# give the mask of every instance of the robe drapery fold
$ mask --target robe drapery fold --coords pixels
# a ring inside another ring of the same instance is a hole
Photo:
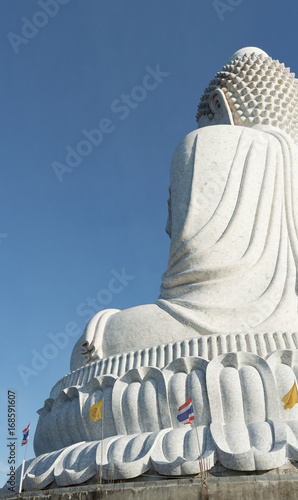
[[[156,304],[183,323],[191,326],[201,333],[273,332],[298,329],[297,313],[296,274],[298,255],[297,177],[295,159],[295,144],[287,135],[272,127],[260,127],[252,129],[236,126],[220,125],[198,129],[187,136],[179,145],[174,155],[171,168],[171,246],[167,272],[163,275],[160,297]]]

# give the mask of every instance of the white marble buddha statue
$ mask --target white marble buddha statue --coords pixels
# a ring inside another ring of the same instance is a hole
[[[171,239],[168,267],[162,278],[161,292],[156,304],[144,305],[122,311],[114,310],[101,311],[92,318],[74,348],[71,361],[72,370],[96,359],[142,348],[212,334],[287,332],[298,331],[296,276],[298,259],[298,191],[297,168],[298,118],[298,80],[281,64],[259,49],[250,47],[237,51],[210,83],[200,101],[197,114],[198,128],[186,136],[178,146],[174,154],[171,167],[169,211],[167,231]]]
[[[171,239],[168,267],[162,278],[160,295],[155,304],[144,305],[121,311],[113,309],[98,312],[91,320],[73,349],[70,372],[56,383],[41,409],[34,439],[36,458],[26,462],[24,470],[28,489],[82,484],[103,474],[104,479],[126,479],[139,476],[152,468],[158,474],[169,476],[197,474],[204,468],[210,469],[218,462],[227,468],[240,471],[269,470],[298,459],[298,406],[294,405],[288,413],[284,400],[294,388],[293,379],[297,381],[298,351],[297,299],[298,229],[298,189],[297,168],[298,120],[298,80],[282,65],[257,48],[245,48],[237,52],[209,84],[198,106],[198,129],[187,135],[177,147],[171,165],[169,215],[166,229]],[[176,412],[191,398],[195,415],[194,425],[189,427],[178,421]],[[103,400],[103,419],[90,422],[90,408]],[[18,482],[22,471],[20,466],[15,474]],[[1,492],[8,492],[8,482]]]

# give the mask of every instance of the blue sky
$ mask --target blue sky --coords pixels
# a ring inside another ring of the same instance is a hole
[[[54,0],[2,0],[1,33],[1,156],[0,211],[1,343],[0,481],[3,486],[8,469],[7,426],[7,390],[16,392],[17,437],[20,444],[21,431],[31,421],[32,431],[26,457],[33,458],[33,435],[37,422],[37,410],[42,407],[53,385],[68,372],[72,347],[83,330],[92,309],[123,308],[153,302],[158,298],[161,275],[166,269],[170,241],[165,232],[170,162],[177,143],[195,127],[196,105],[209,81],[235,51],[244,46],[258,46],[297,72],[298,66],[296,49],[298,5],[281,1],[247,0],[120,0],[61,0],[59,4]],[[108,284],[114,273],[124,273],[132,277],[118,294],[108,292]],[[64,347],[48,348],[67,325],[73,336],[64,334]],[[86,144],[86,134],[99,127],[103,133],[93,135],[94,145]],[[21,464],[24,450],[18,444],[17,459]],[[45,14],[50,2],[52,6],[51,14]],[[53,359],[41,358],[44,352]]]

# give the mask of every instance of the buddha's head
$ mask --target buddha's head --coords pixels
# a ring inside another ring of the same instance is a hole
[[[293,73],[278,61],[273,59],[260,49],[253,47],[248,47],[237,51],[223,68],[211,81],[205,91],[198,106],[197,119],[199,128],[211,125],[224,124],[239,125],[247,127],[252,127],[262,125],[269,125],[279,128],[291,136],[296,143],[298,143],[298,81]]]

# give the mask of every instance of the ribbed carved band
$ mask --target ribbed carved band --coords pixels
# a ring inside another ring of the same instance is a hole
[[[277,333],[253,334],[236,334],[201,336],[190,339],[143,349],[138,351],[119,354],[90,363],[81,368],[70,373],[64,377],[53,387],[50,397],[55,398],[64,388],[72,386],[82,386],[89,382],[93,377],[110,374],[117,376],[121,376],[129,370],[133,368],[144,366],[152,366],[162,369],[171,362],[181,357],[194,356],[198,356],[210,360],[219,355],[230,352],[250,352],[258,355],[263,358],[275,350],[298,349],[298,332],[293,333],[283,332],[275,332]]]

